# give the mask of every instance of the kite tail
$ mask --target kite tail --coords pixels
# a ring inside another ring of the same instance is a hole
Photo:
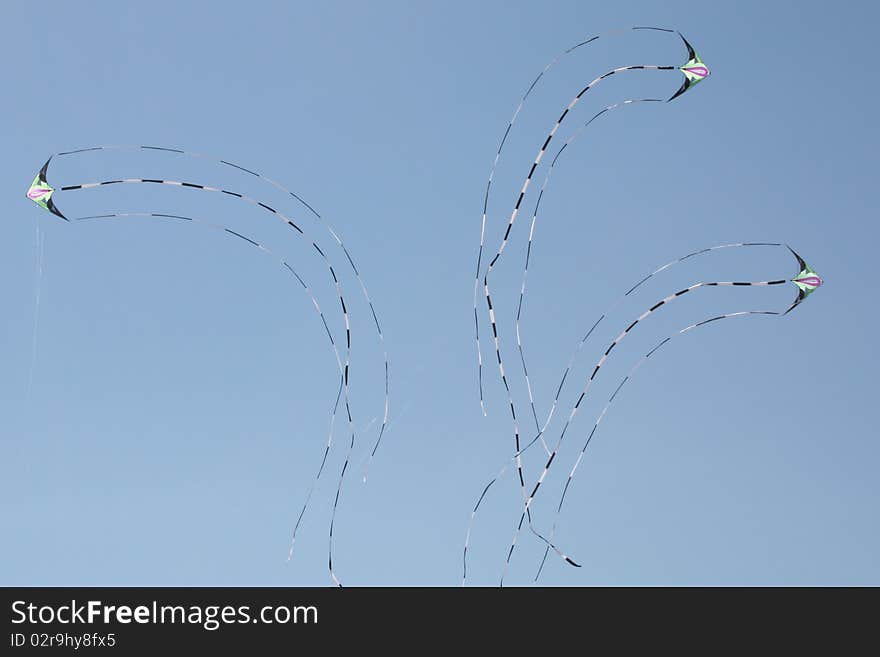
[[[676,34],[675,30],[651,26],[635,26],[611,30],[591,36],[560,52],[549,61],[533,80],[521,97],[505,130],[499,143],[488,177],[484,194],[482,214],[480,242],[476,267],[473,304],[475,323],[475,331],[478,362],[478,382],[481,410],[486,415],[483,386],[482,358],[481,354],[477,294],[479,286],[480,272],[485,242],[485,236],[489,201],[494,177],[506,142],[527,100],[545,75],[563,58],[581,48],[601,38],[633,31],[656,31],[672,34]]]
[[[349,370],[350,336],[347,330],[346,335],[347,345],[345,362],[343,362],[338,346],[321,307],[308,284],[286,260],[277,256],[269,248],[246,236],[220,225],[187,216],[161,213],[135,212],[133,213],[116,213],[78,217],[74,221],[102,219],[141,217],[182,220],[214,229],[235,237],[253,246],[265,254],[277,258],[279,262],[297,281],[310,300],[320,320],[333,352],[340,377],[340,388],[337,392],[331,413],[329,435],[319,468],[307,494],[306,499],[295,524],[288,552],[288,561],[292,558],[296,536],[311,499],[313,492],[322,473],[333,441],[335,419],[340,399],[340,393],[343,392],[348,412],[349,390],[348,374]],[[349,426],[354,436],[353,423],[350,412],[348,413]],[[337,285],[341,306],[346,307],[341,297],[341,288]],[[348,323],[346,316],[346,328]]]
[[[627,290],[622,296],[617,298],[595,322],[578,343],[569,359],[558,384],[550,410],[542,428],[542,432],[546,431],[558,407],[560,396],[572,367],[587,341],[601,323],[616,310],[623,301],[643,285],[655,276],[673,266],[696,256],[723,249],[743,247],[761,247],[766,246],[779,247],[784,245],[779,243],[759,242],[739,242],[737,243],[727,243],[697,250],[668,262],[649,273]]]
[[[254,170],[220,158],[202,153],[173,148],[143,145],[105,145],[74,150],[55,154],[61,156],[80,153],[111,150],[136,150],[165,152],[208,161],[214,164],[233,168],[257,178],[296,200],[312,215],[314,219],[323,225],[345,255],[354,274],[357,279],[374,321],[384,359],[385,394],[383,420],[376,443],[370,455],[377,451],[386,430],[390,409],[390,363],[378,316],[364,281],[349,252],[336,230],[317,210],[299,195],[275,180]],[[302,230],[291,220],[262,203],[236,193],[184,183],[183,186],[198,187],[212,191],[218,191],[238,197],[276,213],[290,225],[302,234]]]
[[[352,456],[355,444],[355,433],[352,428],[349,446],[347,451],[345,460],[341,471],[334,499],[329,530],[328,547],[328,564],[330,575],[333,581],[338,587],[343,587],[335,573],[333,563],[333,540],[336,516],[345,476],[347,470]],[[353,425],[350,409],[347,400],[345,405],[349,420],[349,426]]]
[[[736,317],[752,315],[779,315],[780,313],[776,311],[752,310],[754,311],[742,311],[716,316],[690,325],[666,337],[640,358],[620,382],[599,414],[569,474],[557,505],[552,528],[550,534],[550,541],[554,538],[565,499],[575,474],[590,444],[600,425],[618,394],[625,384],[633,378],[640,367],[656,352],[675,337],[685,334],[694,329],[712,322]],[[550,547],[547,546],[534,580],[537,583],[543,570]]]
[[[507,462],[488,482],[484,487],[472,510],[468,523],[463,551],[463,574],[461,587],[466,585],[467,571],[467,558],[473,527],[477,513],[482,503],[489,491],[505,474],[512,463],[515,464],[519,456],[531,448],[541,438],[541,434],[539,433]],[[565,555],[534,529],[530,522],[529,527],[533,534],[543,542],[557,551],[561,556]]]
[[[613,349],[642,321],[661,307],[691,291],[704,287],[727,286],[742,286],[755,287],[785,284],[787,280],[775,280],[771,281],[743,282],[702,282],[694,284],[662,299],[642,314],[635,320],[614,339],[596,364],[580,395],[572,408],[553,450],[524,506],[524,513],[528,511],[542,484],[545,479],[560,448],[567,431],[584,401],[587,397],[591,387],[599,372],[608,359]],[[522,522],[515,532],[507,557],[507,563],[509,563],[516,545]]]
[[[601,116],[617,108],[633,104],[652,102],[662,102],[662,99],[646,98],[640,98],[621,101],[607,106],[595,114],[567,139],[557,152],[552,161],[542,183],[532,216],[528,240],[515,322],[516,339],[530,404],[536,427],[540,434],[544,433],[538,420],[524,350],[520,326],[527,285],[527,280],[537,219],[541,203],[558,159],[568,146],[583,133],[590,124]],[[544,424],[544,429],[549,424],[558,402],[558,393],[548,417]],[[550,451],[542,436],[541,440],[548,456]]]
[[[321,459],[320,464],[309,488],[303,505],[298,516],[293,530],[287,557],[287,562],[293,558],[294,547],[298,531],[312,497],[313,493],[322,474],[332,445],[335,419],[344,386],[344,377],[340,374],[340,379],[339,386],[331,414],[328,440]]]
[[[504,474],[509,466],[506,463],[501,470],[485,485],[471,513],[468,524],[466,534],[463,551],[463,573],[461,586],[464,587],[466,585],[467,573],[467,558],[474,521],[478,510],[482,502],[489,490]]]
[[[519,428],[510,388],[505,374],[499,343],[499,334],[490,292],[489,277],[503,254],[526,193],[536,170],[543,158],[553,138],[566,118],[584,94],[600,82],[615,74],[635,70],[675,70],[673,66],[645,65],[617,67],[596,78],[584,87],[570,102],[557,119],[538,152],[523,183],[513,210],[508,220],[504,235],[493,257],[488,264],[483,280],[484,291],[500,374],[506,390],[514,424],[515,442],[515,451],[520,453]],[[521,492],[525,498],[525,485],[521,460],[518,460],[518,472],[521,483]],[[527,505],[524,509],[531,527],[531,515]]]

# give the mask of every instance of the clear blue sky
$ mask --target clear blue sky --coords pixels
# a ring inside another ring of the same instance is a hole
[[[205,151],[257,169],[295,189],[332,220],[359,262],[383,320],[393,366],[392,426],[366,485],[349,478],[338,517],[336,566],[344,584],[458,584],[467,516],[480,490],[513,449],[503,392],[491,369],[487,378],[489,418],[481,417],[476,395],[471,296],[482,192],[497,142],[525,86],[556,52],[596,32],[639,23],[681,29],[712,69],[712,78],[672,104],[626,108],[601,119],[565,154],[549,188],[536,241],[524,331],[539,403],[546,412],[560,370],[580,334],[613,299],[655,266],[695,249],[737,240],[789,241],[828,283],[788,318],[743,318],[707,327],[673,343],[637,374],[607,416],[566,502],[558,542],[585,565],[577,571],[552,559],[542,580],[548,584],[880,584],[876,307],[872,293],[877,230],[877,94],[871,45],[880,16],[874,3],[714,3],[584,2],[177,3],[163,0],[146,4],[8,3],[3,14],[4,132],[0,179],[4,232],[0,256],[0,519],[0,584],[327,585],[326,532],[341,452],[336,451],[304,525],[295,560],[285,561],[290,530],[322,450],[335,381],[333,359],[308,301],[274,261],[211,230],[144,221],[68,226],[36,208],[23,193],[50,153],[97,144],[146,143]],[[528,105],[499,170],[488,241],[494,247],[528,165],[555,117],[581,85],[613,65],[683,63],[683,48],[672,37],[630,34],[567,59]],[[127,209],[190,213],[249,232],[300,264],[328,311],[337,309],[320,262],[266,215],[241,204],[182,189],[89,190],[57,197],[73,214]],[[658,314],[619,348],[567,441],[536,510],[542,528],[586,431],[621,376],[646,348],[677,328],[719,312],[786,306],[795,291],[703,290]],[[578,389],[609,338],[662,296],[696,280],[790,277],[795,261],[780,250],[738,251],[694,261],[658,279],[613,315],[575,373]],[[119,176],[175,177],[231,186],[304,216],[275,191],[244,175],[177,157],[87,156],[58,165],[56,181],[68,184]],[[518,490],[510,476],[487,501],[472,538],[472,582],[496,584],[518,512]],[[347,279],[355,332],[353,373],[355,419],[360,430],[381,413],[379,353],[354,281]],[[568,130],[611,101],[675,91],[681,75],[641,73],[611,79],[582,103]],[[527,226],[519,225],[495,281],[509,370],[515,369],[511,323]],[[529,583],[542,548],[524,536],[507,581]],[[40,308],[34,335],[37,222],[46,237]],[[526,461],[533,478],[541,460]]]

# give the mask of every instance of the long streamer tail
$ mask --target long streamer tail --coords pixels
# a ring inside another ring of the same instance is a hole
[[[550,541],[554,538],[565,499],[575,474],[590,444],[616,397],[626,383],[632,380],[639,369],[650,357],[666,344],[676,337],[687,333],[694,329],[716,321],[737,317],[752,315],[780,315],[778,311],[753,310],[751,311],[742,311],[715,316],[687,326],[666,337],[637,360],[635,364],[623,378],[615,389],[596,419],[592,428],[586,439],[568,476],[555,511],[553,525],[550,534]],[[550,548],[545,549],[539,568],[533,580],[537,582],[543,571]]]
[[[349,370],[348,351],[344,362],[341,356],[337,344],[325,315],[311,289],[304,279],[286,260],[275,255],[269,248],[247,236],[218,224],[187,216],[163,213],[133,212],[135,213],[115,213],[74,218],[74,222],[99,219],[113,219],[135,217],[145,217],[186,221],[220,231],[234,237],[254,247],[265,254],[277,258],[281,266],[294,277],[307,295],[321,322],[333,352],[340,377],[340,384],[331,413],[328,441],[323,453],[320,465],[308,491],[305,501],[295,524],[288,552],[288,560],[292,559],[297,534],[315,488],[322,474],[333,440],[335,419],[341,395],[343,392],[352,440],[354,439],[354,428],[349,406],[349,387],[348,374]],[[350,348],[350,341],[346,344]],[[335,575],[331,574],[336,582]]]
[[[311,205],[301,196],[275,180],[252,169],[215,156],[182,149],[157,146],[137,145],[104,145],[74,150],[56,154],[54,157],[68,156],[80,153],[117,150],[163,152],[207,161],[220,166],[232,168],[261,180],[271,186],[294,199],[318,222],[322,224],[344,254],[358,282],[373,319],[384,361],[384,406],[383,419],[378,432],[378,436],[370,455],[370,461],[379,447],[387,428],[390,409],[390,379],[391,375],[390,362],[384,336],[377,312],[364,280],[350,253],[337,230]]]
[[[692,291],[705,287],[731,286],[760,287],[786,284],[787,279],[767,281],[747,282],[704,282],[696,283],[673,294],[666,297],[653,305],[630,324],[613,340],[595,366],[581,393],[571,410],[558,439],[543,469],[525,503],[523,513],[527,513],[548,473],[559,450],[565,436],[587,395],[600,370],[606,363],[613,349],[641,322],[660,308],[678,298]],[[520,529],[518,527],[514,534],[514,538],[508,551],[505,567],[509,564],[515,548]]]
[[[654,31],[672,34],[676,34],[675,30],[650,26],[633,26],[633,27],[611,30],[588,37],[560,52],[549,61],[533,80],[521,97],[498,145],[485,187],[482,211],[480,239],[475,271],[473,294],[473,305],[475,324],[475,333],[478,368],[478,382],[481,410],[485,416],[486,412],[483,385],[483,372],[482,353],[480,341],[480,329],[477,298],[480,280],[480,274],[485,243],[488,210],[494,177],[506,143],[526,102],[541,81],[563,58],[600,39],[636,31]]]

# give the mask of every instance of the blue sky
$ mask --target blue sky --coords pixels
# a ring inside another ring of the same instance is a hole
[[[877,238],[875,88],[869,49],[879,12],[873,3],[739,3],[726,7],[678,2],[229,3],[159,1],[145,5],[46,3],[5,7],[1,45],[7,94],[0,194],[5,222],[0,268],[2,375],[0,381],[0,513],[6,529],[0,551],[0,584],[54,585],[327,585],[327,525],[343,450],[335,450],[303,525],[294,561],[286,562],[289,533],[321,455],[336,381],[332,354],[311,304],[276,262],[213,230],[136,219],[68,226],[35,207],[23,194],[39,166],[54,152],[100,144],[155,144],[214,154],[273,176],[315,205],[342,234],[367,281],[383,324],[392,364],[392,424],[366,484],[360,483],[361,448],[339,505],[335,561],[343,584],[459,584],[467,517],[482,487],[513,451],[503,388],[491,368],[486,377],[489,417],[482,417],[477,398],[471,295],[483,190],[498,140],[526,85],[557,52],[595,33],[638,23],[681,29],[712,69],[712,78],[673,103],[623,108],[597,121],[563,156],[542,203],[523,327],[538,405],[546,412],[563,366],[580,335],[613,300],[652,268],[693,250],[732,241],[788,241],[825,277],[827,284],[787,318],[742,318],[706,327],[671,343],[626,386],[603,422],[567,498],[557,537],[583,568],[550,561],[541,580],[547,584],[880,584],[876,423],[877,311],[870,292]],[[536,150],[561,109],[585,83],[613,66],[684,63],[683,47],[673,36],[631,33],[583,49],[556,68],[522,113],[498,171],[487,242],[494,248]],[[57,195],[70,214],[128,210],[187,213],[246,232],[297,264],[339,330],[335,297],[318,257],[269,216],[242,203],[187,190],[127,187]],[[617,349],[567,439],[534,512],[545,531],[567,471],[604,401],[636,359],[666,334],[719,312],[786,307],[795,289],[699,291],[654,317]],[[661,276],[616,311],[586,350],[563,401],[565,413],[609,340],[655,301],[694,281],[791,277],[795,261],[781,249],[740,249],[696,259]],[[120,177],[167,177],[226,186],[308,219],[297,206],[254,178],[203,162],[170,156],[118,153],[72,157],[51,170],[60,185]],[[381,405],[381,354],[354,279],[342,281],[351,302],[353,410],[360,446],[373,441]],[[519,511],[519,488],[509,475],[488,498],[474,529],[469,567],[473,584],[496,584]],[[533,195],[492,282],[520,416],[528,413],[515,359],[512,324]],[[681,74],[643,72],[612,78],[585,97],[560,140],[602,107],[625,98],[672,94]],[[543,550],[523,536],[506,581],[529,583]],[[37,314],[38,226],[45,243]],[[532,480],[544,459],[535,453],[525,462]]]

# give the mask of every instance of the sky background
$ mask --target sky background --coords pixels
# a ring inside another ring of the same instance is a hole
[[[552,585],[797,585],[880,584],[876,307],[871,295],[877,237],[877,83],[871,64],[879,11],[875,3],[744,2],[722,6],[681,2],[183,3],[162,0],[148,4],[7,3],[0,42],[5,92],[0,192],[5,237],[0,247],[0,519],[0,585],[327,585],[327,531],[346,435],[342,430],[304,521],[293,561],[286,561],[290,532],[321,456],[337,381],[333,355],[309,300],[277,261],[216,230],[144,219],[64,224],[24,198],[31,178],[51,153],[100,144],[151,144],[209,153],[264,173],[291,188],[320,210],[342,235],[366,280],[382,322],[392,365],[391,426],[364,485],[360,477],[365,445],[373,444],[382,408],[382,355],[356,282],[328,235],[296,202],[249,175],[204,161],[144,152],[87,154],[53,162],[49,181],[58,186],[121,177],[161,177],[226,186],[294,215],[337,264],[353,320],[352,403],[359,444],[337,515],[335,564],[347,585],[458,585],[469,514],[482,488],[513,452],[512,428],[497,370],[486,368],[487,418],[478,405],[471,296],[483,191],[499,139],[523,91],[555,54],[595,33],[634,24],[681,29],[712,70],[711,78],[673,103],[626,107],[598,119],[561,157],[542,201],[522,328],[539,413],[546,414],[562,369],[579,337],[620,294],[657,266],[697,249],[735,241],[789,242],[826,280],[826,285],[788,317],[747,317],[709,325],[667,345],[624,387],[604,420],[568,493],[556,539],[583,567],[576,570],[551,557],[540,581]],[[685,63],[685,49],[673,34],[629,33],[580,49],[554,69],[525,106],[497,172],[486,242],[494,251],[531,160],[560,111],[586,82],[616,65]],[[337,335],[341,324],[328,274],[311,248],[267,213],[232,199],[180,188],[119,187],[56,194],[56,203],[71,216],[124,210],[185,213],[245,232],[290,260],[313,287]],[[664,308],[616,348],[572,427],[535,505],[536,527],[548,532],[564,478],[606,398],[638,357],[672,331],[722,312],[786,308],[796,294],[789,284],[779,289],[705,289]],[[580,356],[556,418],[565,415],[608,341],[658,299],[695,281],[791,278],[798,267],[786,250],[767,247],[700,256],[657,277],[608,317]],[[486,498],[472,533],[469,582],[497,585],[520,509],[519,487],[509,473]],[[525,435],[533,428],[514,348],[513,318],[535,188],[492,280],[504,353]],[[670,96],[682,82],[680,72],[637,72],[613,77],[585,96],[554,142],[557,147],[597,110],[625,98]],[[539,541],[523,535],[505,583],[529,584],[543,552]],[[534,482],[545,457],[527,453],[526,476]],[[45,241],[40,277],[38,235]]]

